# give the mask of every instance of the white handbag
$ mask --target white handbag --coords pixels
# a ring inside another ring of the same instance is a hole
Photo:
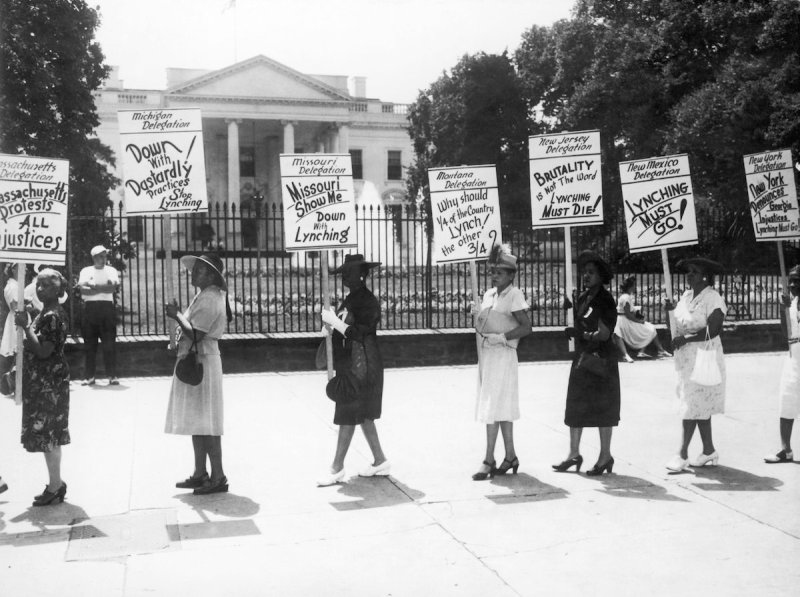
[[[722,376],[717,361],[717,353],[706,327],[706,340],[704,344],[697,349],[695,361],[690,380],[698,384],[706,386],[712,386],[719,385],[722,381]]]

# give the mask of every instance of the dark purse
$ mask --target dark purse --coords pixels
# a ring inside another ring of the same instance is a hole
[[[363,342],[351,341],[351,368],[338,372],[328,383],[326,387],[326,394],[330,399],[338,404],[348,404],[357,401],[366,386],[367,372],[367,356]]]
[[[582,352],[577,363],[576,368],[593,374],[605,378],[609,377],[610,373],[609,374],[608,364],[605,358],[601,357],[596,353],[586,352]]]
[[[200,363],[196,347],[197,342],[196,337],[196,332],[193,331],[194,339],[188,353],[177,362],[175,370],[175,374],[178,379],[185,384],[195,386],[201,384],[203,377],[203,365]]]

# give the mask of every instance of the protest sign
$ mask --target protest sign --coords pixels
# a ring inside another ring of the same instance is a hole
[[[494,244],[501,242],[501,222],[495,165],[457,167],[428,169],[428,174],[431,197],[431,207],[434,226],[434,246],[433,259],[435,263],[455,263],[487,258]]]
[[[673,247],[697,244],[698,240],[694,201],[688,156],[681,154],[623,162],[619,164],[629,247],[630,253]]]
[[[584,131],[532,136],[529,139],[529,156],[532,228],[546,228],[603,224],[600,136],[599,131]]]
[[[201,113],[200,109],[154,109],[147,110],[120,111],[118,115],[122,154],[124,196],[127,215],[156,215],[176,213],[191,213],[207,209],[207,196]]]
[[[790,149],[744,155],[744,162],[750,211],[756,240],[763,241],[800,237],[800,215]]]
[[[0,261],[23,263],[35,262],[62,265],[66,263],[69,164],[67,160],[17,155],[0,155]]]
[[[355,201],[350,154],[280,154],[280,163],[285,233],[287,251],[343,249],[357,247]]]

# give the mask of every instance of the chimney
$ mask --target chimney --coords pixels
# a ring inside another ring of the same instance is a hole
[[[348,80],[348,89],[351,96],[355,98],[366,98],[366,77],[360,76],[351,76]]]

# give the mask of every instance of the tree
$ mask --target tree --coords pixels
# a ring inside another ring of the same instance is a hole
[[[703,0],[691,3],[678,0],[577,0],[572,18],[547,28],[535,27],[526,32],[514,58],[530,106],[539,106],[553,128],[560,130],[600,129],[603,146],[604,209],[607,221],[623,217],[618,168],[619,161],[673,153],[689,153],[699,212],[720,215],[721,227],[707,239],[701,238],[701,249],[724,260],[736,258],[734,254],[719,247],[735,238],[740,242],[746,229],[751,231],[742,163],[742,154],[790,146],[796,158],[800,149],[800,63],[796,38],[800,23],[800,4],[794,0]],[[749,247],[740,257],[750,258],[758,253]],[[621,258],[627,251],[625,246],[617,246],[616,255]]]
[[[445,73],[426,90],[421,91],[409,111],[409,133],[414,147],[415,157],[407,178],[408,195],[415,198],[420,192],[424,196],[426,213],[431,217],[428,204],[427,169],[433,167],[490,164],[496,164],[500,199],[502,212],[513,217],[524,217],[530,210],[527,177],[527,109],[516,73],[506,52],[499,55],[481,53],[464,56],[450,71]]]
[[[120,258],[130,256],[130,246],[115,232],[113,220],[102,217],[110,204],[108,193],[119,182],[108,170],[114,163],[113,152],[93,135],[99,121],[95,108],[93,93],[108,75],[109,68],[103,64],[104,57],[94,35],[99,22],[97,12],[81,0],[50,0],[46,2],[31,2],[27,0],[0,0],[0,152],[67,159],[70,163],[70,220],[75,213],[95,217],[72,222],[70,244],[74,266],[84,265],[91,245],[104,244],[113,250],[117,267],[125,267]]]

